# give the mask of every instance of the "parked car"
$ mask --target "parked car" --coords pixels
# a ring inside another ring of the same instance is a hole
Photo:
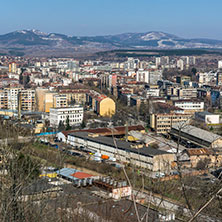
[[[160,178],[165,177],[165,173],[159,172],[158,172],[154,175],[158,178]]]

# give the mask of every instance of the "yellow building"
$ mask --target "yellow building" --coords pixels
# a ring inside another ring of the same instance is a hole
[[[86,100],[86,94],[90,91],[87,89],[69,89],[67,90],[62,90],[58,93],[60,93],[64,95],[66,95],[67,99],[67,103],[74,102],[78,104],[85,104]]]
[[[45,100],[45,96],[46,92],[50,92],[49,91],[48,89],[41,88],[37,88],[36,91],[36,98],[37,106],[37,110],[41,112],[44,112],[45,108],[44,110],[45,104],[44,106]]]
[[[9,62],[9,72],[12,73],[16,73],[17,71],[17,66],[15,62],[11,62],[10,64]]]
[[[87,95],[87,101],[86,101],[93,110],[99,115],[104,117],[105,116],[111,117],[111,116],[115,114],[116,110],[115,102],[110,98],[105,95],[103,95],[95,91],[91,90]]]
[[[110,117],[115,114],[116,108],[115,103],[111,98],[107,97],[102,99],[97,102],[97,113],[101,116],[108,116]]]
[[[52,109],[54,106],[54,96],[58,94],[57,92],[51,92],[47,89],[36,89],[37,104],[38,110],[38,111],[43,112],[49,112],[51,107]]]

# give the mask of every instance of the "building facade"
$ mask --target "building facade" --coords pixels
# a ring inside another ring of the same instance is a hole
[[[181,122],[185,122],[189,121],[192,115],[188,114],[180,114],[170,113],[168,114],[152,114],[150,118],[150,120],[151,128],[158,134],[166,134],[170,131],[173,124]]]
[[[72,107],[58,108],[50,108],[50,126],[53,127],[58,127],[61,121],[65,126],[67,119],[69,119],[69,125],[71,126],[76,125],[80,125],[83,121],[83,107],[77,105]]]

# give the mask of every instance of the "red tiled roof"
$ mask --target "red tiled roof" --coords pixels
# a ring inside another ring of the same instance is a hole
[[[76,178],[81,179],[92,177],[93,175],[88,174],[83,172],[77,172],[73,174],[70,175]]]

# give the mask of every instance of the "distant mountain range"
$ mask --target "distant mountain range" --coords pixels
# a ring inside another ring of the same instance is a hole
[[[45,33],[38,30],[21,30],[2,35],[0,35],[0,53],[18,54],[37,55],[64,54],[85,53],[89,53],[107,50],[120,49],[164,49],[205,48],[213,48],[215,49],[222,48],[222,40],[216,40],[200,38],[198,39],[187,39],[178,37],[174,35],[161,32],[132,33],[127,33],[115,35],[93,36],[94,37],[84,36],[79,37],[77,36],[68,36],[63,34],[53,33]]]

